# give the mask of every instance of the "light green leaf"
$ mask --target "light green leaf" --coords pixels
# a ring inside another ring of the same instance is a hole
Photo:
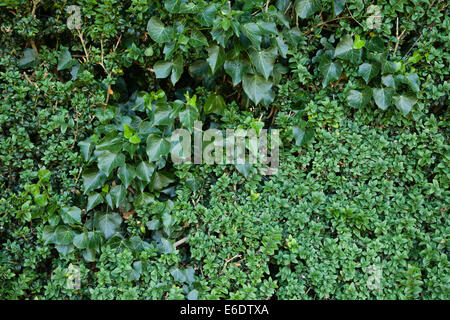
[[[154,115],[154,120],[153,124],[156,126],[167,126],[171,124],[172,120],[170,116],[172,109],[166,104],[156,104],[153,115]]]
[[[286,58],[289,47],[288,46],[284,40],[281,36],[279,36],[275,38],[276,43],[279,51],[280,51],[280,55],[284,58]]]
[[[270,34],[274,35],[278,33],[278,31],[274,22],[258,21],[257,24],[263,34]]]
[[[396,82],[394,78],[391,74],[387,74],[389,75],[382,76],[382,83],[387,87],[389,87],[395,89],[397,88]]]
[[[164,6],[168,12],[173,13],[178,11],[180,7],[181,0],[165,0],[164,2]]]
[[[355,35],[355,39],[353,44],[353,48],[358,50],[365,46],[365,40],[362,40],[359,35]]]

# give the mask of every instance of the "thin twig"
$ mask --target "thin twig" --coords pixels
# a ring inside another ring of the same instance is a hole
[[[183,238],[177,241],[173,244],[173,247],[176,248],[181,245],[185,243],[188,239],[187,235],[186,237]]]
[[[238,254],[231,258],[226,260],[224,266],[222,270],[226,270],[225,269],[228,264],[228,263],[237,258],[241,257],[242,256]]]

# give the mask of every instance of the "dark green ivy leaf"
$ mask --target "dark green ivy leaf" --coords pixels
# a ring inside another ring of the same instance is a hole
[[[296,0],[295,3],[295,9],[297,13],[297,14],[300,18],[304,19],[310,16],[321,9],[321,4],[319,0]]]
[[[266,80],[260,75],[250,75],[246,74],[243,78],[243,87],[245,92],[251,101],[252,100],[255,104],[262,102],[266,105],[274,100],[274,94],[272,90],[271,91],[272,84],[270,81]]]
[[[358,74],[365,80],[366,84],[368,84],[370,80],[374,78],[379,72],[380,68],[377,63],[364,63],[359,66]]]
[[[412,106],[416,105],[417,100],[415,97],[403,95],[398,95],[393,97],[393,100],[396,107],[401,111],[403,115],[407,115],[411,110]]]
[[[380,109],[385,110],[388,108],[392,101],[392,98],[395,92],[392,88],[382,88],[378,89],[373,87],[372,92],[373,90],[373,96],[376,104]]]
[[[154,41],[158,43],[162,43],[169,42],[172,38],[173,33],[173,29],[170,27],[166,27],[157,16],[152,16],[148,22],[147,27],[147,31],[149,35]]]

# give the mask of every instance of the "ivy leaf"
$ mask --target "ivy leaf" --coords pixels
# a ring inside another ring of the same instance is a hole
[[[385,110],[388,108],[392,101],[392,98],[395,92],[392,88],[380,88],[382,89],[373,88],[372,90],[374,99],[376,104],[380,109]]]
[[[333,0],[333,12],[335,17],[339,15],[343,10],[346,2],[346,0]]]
[[[204,105],[204,110],[206,114],[215,113],[221,115],[226,107],[225,101],[221,95],[214,94],[210,94],[206,101]]]
[[[21,68],[27,68],[34,65],[37,59],[37,56],[35,50],[30,48],[28,48],[24,50],[24,54],[22,58],[18,61],[18,66]]]
[[[260,21],[258,21],[257,24],[264,35],[265,34],[269,34],[276,35],[278,32],[277,27],[276,29],[276,24],[272,22]]]
[[[389,87],[395,89],[397,88],[396,82],[394,78],[391,74],[387,74],[389,75],[382,76],[382,83],[387,87]]]
[[[86,194],[98,188],[103,187],[104,184],[107,178],[105,174],[101,171],[91,168],[93,169],[88,169],[83,172],[83,178],[84,182],[83,184],[84,194]]]
[[[93,143],[90,139],[86,139],[86,140],[79,142],[78,145],[80,149],[80,152],[83,158],[86,162],[88,161],[94,148],[94,144]]]
[[[219,46],[216,45],[212,46],[207,49],[208,53],[208,57],[207,60],[213,74],[221,67],[224,62],[224,58],[225,54],[224,53],[224,49]]]
[[[112,132],[106,136],[97,144],[96,149],[99,150],[106,150],[113,153],[116,153],[122,150],[123,144],[123,140],[121,136],[116,133],[118,132]]]
[[[121,153],[114,153],[107,151],[103,151],[99,156],[97,165],[99,169],[105,173],[107,177],[111,174],[112,170],[124,164],[125,162],[125,156]]]
[[[396,64],[393,62],[389,61],[386,59],[382,59],[381,64],[381,68],[383,76],[384,74],[393,73],[396,71],[397,71],[397,64]]]
[[[338,62],[332,62],[327,56],[323,56],[328,58],[322,58],[320,65],[319,66],[319,70],[322,74],[323,76],[323,80],[322,85],[324,89],[330,82],[338,80],[342,72],[342,65]]]
[[[168,12],[173,13],[178,11],[180,7],[181,0],[165,0],[164,2],[164,6]]]
[[[92,209],[99,204],[103,203],[104,200],[102,195],[99,193],[93,193],[89,195],[88,200],[87,206],[86,208],[86,212],[90,211]]]
[[[49,225],[47,225],[43,228],[42,232],[42,236],[41,234],[42,240],[44,240],[45,245],[52,243],[54,243],[55,239],[55,229]]]
[[[206,37],[205,37],[201,31],[194,29],[191,34],[189,41],[193,47],[195,47],[208,46],[208,42]]]
[[[70,207],[63,207],[62,210],[61,217],[64,223],[69,224],[81,224],[81,211],[82,210],[77,207],[74,206]]]
[[[280,51],[280,55],[284,58],[288,57],[287,56],[288,49],[289,49],[287,44],[285,43],[284,39],[280,36],[279,36],[275,38],[276,43],[279,51]]]
[[[59,71],[73,67],[72,66],[72,59],[70,51],[69,52],[68,48],[63,48],[58,58],[58,62],[57,71]]]
[[[297,13],[297,14],[300,18],[304,19],[310,16],[321,9],[321,5],[319,0],[296,0],[295,3],[295,9]]]
[[[167,172],[163,171],[156,171],[152,181],[152,189],[158,191],[166,187],[171,183],[175,182],[175,178],[174,180]]]
[[[136,171],[136,176],[141,180],[145,182],[150,182],[151,180],[151,178],[154,172],[154,168],[153,164],[150,163],[145,161],[143,161],[137,166]]]
[[[216,16],[217,9],[216,8],[213,4],[200,11],[196,17],[200,24],[204,26],[209,26],[213,23]]]
[[[188,294],[186,298],[188,299],[186,300],[196,300],[198,299],[199,293],[196,289],[192,289],[194,290],[191,290]]]
[[[147,145],[146,152],[149,158],[149,161],[157,161],[163,156],[167,155],[170,151],[171,144],[170,143],[167,139],[161,137],[156,134],[150,134],[147,139]]]
[[[154,41],[158,43],[162,43],[169,42],[172,38],[173,33],[173,29],[170,27],[166,27],[161,21],[158,17],[154,16],[148,21],[147,27],[147,31],[149,35]]]
[[[393,97],[394,103],[397,108],[401,111],[403,115],[407,115],[411,110],[412,106],[416,104],[417,103],[417,99],[413,97],[404,95],[398,95]]]
[[[129,126],[130,125],[124,123],[123,125],[124,129],[124,136],[126,139],[130,139],[135,132],[135,130]]]
[[[180,121],[185,127],[191,131],[194,125],[194,122],[198,119],[199,115],[197,108],[193,106],[189,106],[183,111],[179,113]]]
[[[94,226],[102,232],[106,239],[107,240],[113,236],[117,231],[119,228],[121,224],[122,220],[121,216],[117,213],[113,212],[114,213],[108,213],[96,212],[94,216]]]
[[[358,74],[365,80],[366,84],[368,84],[371,79],[372,79],[379,73],[380,69],[377,63],[364,63],[359,66]]]
[[[347,100],[349,105],[355,108],[361,108],[365,106],[366,106],[370,99],[370,92],[367,90],[360,91],[356,90],[350,90],[347,96]]]
[[[248,61],[244,61],[243,59],[238,58],[231,60],[227,60],[224,65],[225,72],[229,75],[231,76],[233,82],[233,86],[235,86],[241,82],[244,74],[247,70],[249,68],[249,64]]]
[[[272,73],[274,65],[274,61],[276,56],[276,49],[275,52],[272,48],[268,50],[262,50],[258,51],[254,50],[250,53],[250,58],[257,71],[263,75],[266,80],[268,80],[268,79]]]
[[[355,35],[354,45],[353,43],[353,45],[354,49],[358,49],[358,50],[365,46],[365,40],[361,39],[359,35]]]
[[[418,76],[416,73],[412,73],[407,75],[405,81],[406,79],[406,82],[409,86],[414,92],[419,92],[420,88],[420,81]]]
[[[171,62],[161,61],[163,60],[156,62],[153,67],[153,69],[155,73],[156,78],[164,78],[168,77],[172,69],[172,64]]]
[[[236,164],[235,166],[239,173],[241,173],[246,179],[252,170],[253,168],[253,166],[251,164],[247,163],[243,164]]]
[[[133,166],[129,164],[125,164],[119,168],[117,173],[119,178],[122,182],[126,189],[130,185],[132,181],[136,176],[136,172]]]
[[[272,83],[268,81],[259,75],[252,75],[246,74],[243,78],[243,88],[250,100],[257,104],[262,101],[266,105],[274,100],[274,94],[272,90],[271,91]]]
[[[362,51],[353,48],[353,40],[351,35],[344,35],[339,42],[336,47],[334,53],[335,57],[355,63],[359,62],[359,61],[361,57]]]
[[[257,47],[261,44],[262,38],[262,34],[261,30],[256,23],[250,22],[245,24],[241,24],[240,28],[243,34]]]
[[[183,68],[184,64],[183,57],[180,55],[179,54],[175,60],[174,60],[172,64],[172,68],[171,81],[174,86],[177,83],[181,76],[183,72]]]
[[[142,192],[139,196],[138,195],[133,203],[133,205],[136,207],[143,207],[153,202],[154,202],[154,197],[150,194],[146,192]]]
[[[54,241],[56,245],[63,246],[71,244],[73,240],[75,235],[72,229],[66,226],[61,225],[57,227],[56,228],[54,232]]]
[[[153,114],[154,118],[153,123],[156,126],[167,126],[171,124],[172,120],[170,116],[172,111],[172,109],[166,104],[156,104]]]
[[[114,206],[115,207],[119,207],[120,203],[121,203],[125,200],[126,196],[126,188],[122,185],[117,185],[113,187],[112,187],[109,193],[109,194],[111,197],[112,203]]]

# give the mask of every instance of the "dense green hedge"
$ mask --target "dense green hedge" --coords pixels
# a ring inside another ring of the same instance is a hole
[[[449,299],[448,234],[449,165],[448,128],[449,54],[445,46],[449,41],[448,4],[444,1],[381,1],[343,0],[251,1],[119,0],[89,1],[5,0],[0,6],[0,298],[16,299]],[[277,175],[261,176],[256,166],[172,164],[168,155],[170,144],[164,137],[181,126],[191,130],[193,120],[202,120],[207,128],[276,128],[280,130],[280,167]],[[74,266],[80,273],[81,285],[74,288],[68,285]],[[374,270],[380,270],[380,287],[373,288]]]

